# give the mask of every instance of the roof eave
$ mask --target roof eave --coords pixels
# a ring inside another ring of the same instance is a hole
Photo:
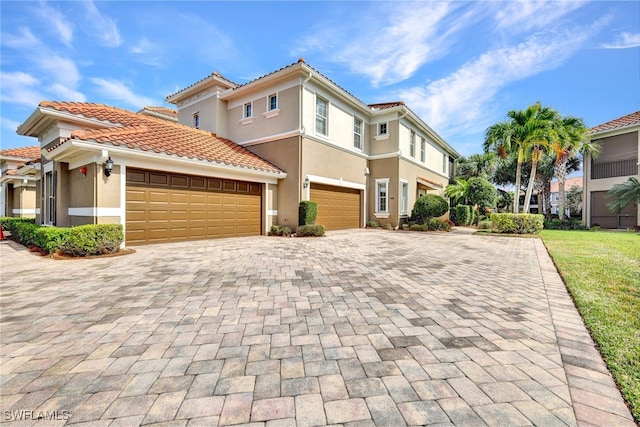
[[[629,125],[617,127],[616,128],[608,129],[596,132],[592,132],[590,135],[592,140],[594,136],[601,137],[605,137],[610,136],[621,133],[625,133],[631,130],[631,131],[637,128],[636,130],[640,131],[640,123],[634,123]]]
[[[224,91],[238,87],[231,82],[219,77],[212,73],[211,75],[173,94],[169,95],[165,98],[165,102],[170,103],[175,105],[181,101],[205,89],[219,85],[223,86]]]

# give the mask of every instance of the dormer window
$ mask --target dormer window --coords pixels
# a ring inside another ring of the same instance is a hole
[[[197,129],[199,129],[199,113],[194,113],[193,116],[193,127]]]

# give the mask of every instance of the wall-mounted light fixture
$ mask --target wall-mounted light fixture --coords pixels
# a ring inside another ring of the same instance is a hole
[[[305,188],[305,189],[309,187],[310,181],[308,177],[306,177],[303,183],[303,188]]]
[[[108,160],[105,162],[104,169],[105,176],[108,177],[110,176],[113,169],[114,163],[110,156],[109,156]]]
[[[81,167],[79,171],[80,171],[81,174],[86,176],[87,172],[87,168],[88,167],[84,166],[82,167]]]

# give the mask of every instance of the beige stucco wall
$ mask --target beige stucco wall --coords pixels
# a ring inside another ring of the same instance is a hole
[[[273,225],[278,225],[278,214],[269,214],[278,212],[278,185],[271,184],[267,185],[265,184],[263,188],[268,188],[263,194],[266,205],[267,214],[266,219],[267,231]]]
[[[275,136],[299,129],[299,85],[281,91],[262,94],[254,98],[250,96],[233,102],[227,111],[228,117],[228,128],[229,138],[235,142],[241,144],[246,141],[250,141],[271,136]],[[279,112],[275,115],[271,115],[271,112],[267,113],[267,105],[268,95],[277,93]],[[248,121],[243,120],[243,109],[246,102],[253,102],[253,119]]]
[[[81,167],[73,169],[68,171],[69,196],[68,194],[69,207],[73,208],[88,207],[93,207],[95,203],[96,185],[96,165],[95,163],[84,166],[88,169],[86,175],[80,173]]]
[[[377,221],[382,225],[389,223],[395,227],[398,225],[399,218],[398,213],[398,185],[399,187],[398,169],[399,163],[397,157],[369,161],[370,174],[368,184],[367,221]],[[389,178],[388,190],[388,206],[389,216],[385,218],[384,216],[376,216],[376,179],[384,179]]]
[[[55,162],[54,169],[56,172],[56,191],[55,195],[56,211],[56,225],[62,227],[67,227],[71,225],[68,213],[68,209],[70,206],[70,194],[71,190],[70,185],[70,177],[68,167],[68,163]]]
[[[313,175],[337,180],[341,180],[364,185],[366,181],[365,169],[367,166],[367,159],[354,153],[336,148],[328,144],[307,138],[303,138],[302,147],[302,179],[307,175]]]
[[[224,137],[225,131],[224,126],[220,126],[225,122],[218,120],[219,105],[221,102],[216,95],[210,95],[210,96],[187,106],[181,106],[178,110],[178,119],[180,123],[190,127],[193,127],[194,122],[193,117],[196,112],[199,116],[199,129],[215,133]]]
[[[277,225],[285,225],[295,229],[298,222],[298,206],[300,201],[302,186],[300,170],[300,137],[293,137],[269,142],[246,147],[248,149],[279,167],[287,173],[287,177],[279,181],[275,195],[277,202],[277,208],[278,212],[277,221]]]
[[[384,122],[386,120],[378,120],[367,127],[369,136],[367,146],[369,155],[381,155],[391,153],[395,153],[399,151],[399,125],[397,120],[391,120],[387,121],[388,131],[388,138],[377,138],[377,127],[380,122]]]

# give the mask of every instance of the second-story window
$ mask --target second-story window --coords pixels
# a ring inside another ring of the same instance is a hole
[[[243,113],[243,118],[248,118],[253,117],[253,114],[252,103],[250,102],[244,104]]]
[[[273,94],[268,96],[268,111],[272,111],[278,109],[278,101],[277,94]]]
[[[382,123],[379,123],[378,126],[378,135],[387,135],[388,133],[388,127],[386,122]]]
[[[315,129],[316,133],[322,135],[327,136],[328,114],[328,101],[319,97],[316,97],[316,120]]]
[[[353,141],[354,148],[362,150],[362,120],[359,119],[354,117],[354,143]]]
[[[415,158],[415,143],[416,135],[414,131],[411,131],[410,136],[410,142],[409,140],[410,146],[410,155],[411,157]]]
[[[193,116],[193,127],[197,129],[199,129],[199,113],[194,113]]]
[[[426,159],[426,143],[425,138],[421,138],[420,151],[420,161],[424,163]]]

